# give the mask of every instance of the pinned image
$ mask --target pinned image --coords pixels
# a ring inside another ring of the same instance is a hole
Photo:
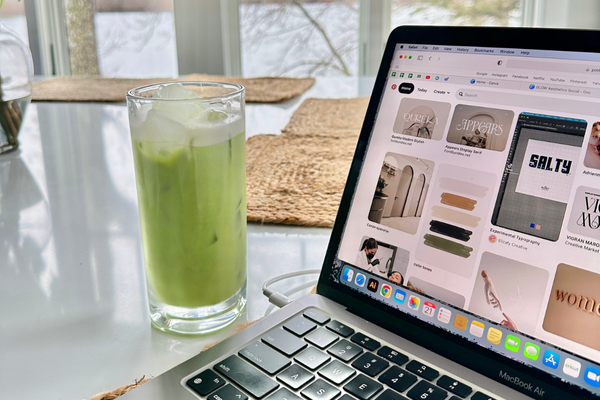
[[[468,310],[476,314],[496,322],[510,329],[530,334],[535,334],[537,322],[545,294],[549,275],[546,270],[485,251],[482,256],[472,293]]]
[[[600,121],[598,121],[593,123],[590,136],[586,150],[584,161],[584,165],[589,168],[600,169]]]
[[[446,103],[409,98],[404,98],[401,103],[393,128],[393,132],[425,139],[441,140],[451,107],[449,103]]]
[[[463,105],[458,104],[455,108],[448,134],[447,142],[482,149],[497,151],[503,151],[507,143],[514,115],[512,111],[475,106]]]
[[[387,153],[384,160],[368,216],[369,220],[409,234],[416,234],[423,210],[435,164],[434,162],[426,159],[407,156],[394,153]]]
[[[410,253],[404,249],[378,241],[371,237],[364,236],[361,241],[360,248],[358,251],[355,265],[365,271],[381,277],[393,283],[400,285],[404,285],[404,277],[406,274]]]

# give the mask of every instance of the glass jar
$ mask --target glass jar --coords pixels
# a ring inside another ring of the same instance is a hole
[[[26,44],[20,39],[16,33],[2,25],[0,20],[0,154],[17,149],[19,144],[18,136],[25,114],[26,109],[31,99],[33,76],[33,63],[31,53]]]

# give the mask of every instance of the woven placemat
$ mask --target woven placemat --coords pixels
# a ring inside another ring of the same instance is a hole
[[[134,79],[122,78],[86,77],[57,77],[33,83],[32,101],[118,102],[124,102],[127,91],[136,87],[162,82],[175,81],[174,79],[168,78]],[[303,93],[311,87],[315,82],[313,78],[242,78],[193,74],[180,79],[197,81],[202,80],[236,83],[242,84],[246,89],[246,102],[279,102]]]
[[[247,209],[248,221],[254,222],[325,227],[332,227],[337,211],[368,102],[364,97],[355,99],[307,99],[294,114],[281,135],[259,135],[249,138],[247,142]],[[332,114],[337,117],[329,118]]]
[[[184,77],[180,80],[197,81],[212,81],[234,83],[243,85],[246,89],[246,101],[251,102],[274,103],[283,101],[299,95],[303,93],[313,86],[315,82],[315,78],[296,78],[274,77],[244,78],[198,74],[192,74]]]
[[[306,99],[293,115],[288,124],[282,131],[285,134],[293,134],[311,136],[324,136],[328,137],[341,136],[347,136],[356,137],[361,129],[369,99],[367,96],[362,98],[342,99]]]

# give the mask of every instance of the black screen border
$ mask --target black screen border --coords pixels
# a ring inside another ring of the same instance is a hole
[[[457,46],[474,46],[500,48],[600,53],[600,31],[531,28],[469,27],[401,26],[392,31],[387,42],[371,96],[334,225],[316,292],[345,306],[354,313],[396,334],[529,396],[541,399],[597,399],[598,397],[583,388],[562,381],[557,377],[537,368],[527,366],[422,321],[405,313],[398,312],[371,298],[361,295],[349,288],[334,282],[330,277],[338,252],[369,141],[383,95],[396,45],[400,43]],[[518,376],[523,381],[528,381],[544,389],[545,395],[539,396],[500,378],[502,372]]]

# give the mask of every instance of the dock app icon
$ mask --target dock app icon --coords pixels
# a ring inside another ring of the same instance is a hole
[[[366,282],[366,278],[364,274],[358,273],[357,272],[355,280],[355,284],[360,287],[362,287],[364,286]]]
[[[560,361],[560,355],[557,353],[550,350],[546,350],[543,357],[543,363],[544,365],[553,369],[557,369]]]
[[[383,284],[381,288],[380,294],[385,298],[389,298],[391,296],[392,290],[390,286],[386,284]]]
[[[452,313],[451,311],[445,308],[440,308],[439,312],[438,313],[437,319],[442,322],[446,324],[448,324],[450,321]]]
[[[403,291],[399,289],[396,289],[394,295],[394,299],[397,303],[402,304],[404,304],[406,297],[406,293]]]
[[[351,283],[353,279],[354,273],[354,271],[353,270],[349,268],[345,268],[343,272],[343,273],[342,277],[344,281],[349,282]]]
[[[378,288],[379,284],[380,283],[376,280],[372,278],[370,278],[368,282],[368,284],[367,289],[372,292],[376,292]]]
[[[590,366],[585,370],[584,380],[586,383],[594,387],[600,387],[600,369]]]

